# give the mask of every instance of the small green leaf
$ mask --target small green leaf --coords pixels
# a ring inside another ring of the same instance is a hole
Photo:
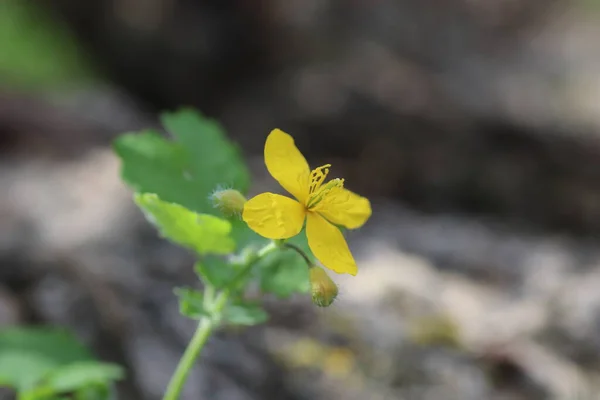
[[[287,298],[296,293],[308,293],[310,286],[308,268],[307,264],[302,259],[298,260],[299,256],[290,252],[286,254],[276,255],[272,261],[262,268],[260,282],[262,291],[271,293],[280,298]]]
[[[105,384],[92,384],[94,385],[89,385],[80,389],[75,392],[74,400],[116,400],[117,398],[114,388],[111,387]]]
[[[53,360],[34,352],[28,352],[22,349],[16,350],[5,349],[0,351],[0,385],[14,388],[21,391],[34,387],[37,382],[47,373],[56,367],[57,363]]]
[[[249,303],[243,304],[232,304],[227,307],[224,312],[224,320],[231,325],[239,325],[250,326],[260,324],[266,322],[268,319],[268,315],[265,310],[258,305]]]
[[[179,299],[179,305],[180,313],[188,318],[197,320],[205,316],[210,316],[204,305],[204,297],[202,292],[189,288],[176,288],[174,291]]]
[[[91,382],[86,385],[67,392],[58,392],[47,386],[41,386],[29,391],[19,393],[19,399],[28,400],[112,400],[117,398],[113,387],[107,383],[97,383]]]
[[[106,384],[123,379],[125,374],[123,368],[117,365],[113,364],[90,361],[86,362],[78,362],[67,365],[53,371],[45,380],[44,386],[50,388],[55,392],[63,393],[70,392],[89,386],[99,384]]]
[[[205,282],[213,286],[217,289],[223,288],[233,279],[236,274],[236,272],[233,265],[232,265],[222,258],[209,256],[204,258],[195,264],[194,269],[197,275]]]
[[[303,228],[301,232],[297,235],[287,240],[287,242],[295,245],[300,248],[313,262],[315,258],[309,246],[305,228]]]
[[[231,228],[230,222],[212,215],[195,213],[177,204],[170,203],[160,200],[156,194],[135,194],[135,201],[144,212],[148,220],[155,225],[163,236],[173,242],[190,249],[199,254],[227,254],[234,250],[235,244],[230,236]]]
[[[70,334],[62,330],[43,328],[10,328],[0,332],[0,382],[4,385],[15,388],[20,391],[30,389],[52,370],[75,362],[93,360],[92,354]]]
[[[260,287],[263,292],[271,293],[280,298],[287,298],[295,293],[308,293],[310,289],[310,285],[307,261],[293,249],[287,249],[273,254],[260,263],[259,274]],[[314,257],[309,248],[305,233],[303,232],[288,241],[290,243],[300,248],[309,259],[314,263]]]

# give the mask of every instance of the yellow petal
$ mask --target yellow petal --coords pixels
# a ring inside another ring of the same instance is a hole
[[[345,240],[340,230],[316,213],[310,212],[307,215],[307,221],[306,232],[308,239],[309,246],[316,258],[326,267],[337,273],[348,273],[355,276],[357,272],[357,266]]]
[[[306,213],[303,205],[291,198],[271,193],[263,193],[247,201],[244,206],[242,217],[249,227],[261,236],[271,239],[285,239],[297,235],[302,229]]]
[[[308,180],[310,172],[309,165],[304,157],[295,145],[294,140],[291,136],[278,129],[274,129],[268,136],[265,144],[264,153],[265,163],[269,172],[280,184],[284,188],[303,204],[308,194]]]
[[[371,215],[372,212],[369,200],[350,191],[341,187],[335,187],[325,195],[311,210],[317,212],[336,225],[341,225],[349,229],[354,229],[363,225]]]

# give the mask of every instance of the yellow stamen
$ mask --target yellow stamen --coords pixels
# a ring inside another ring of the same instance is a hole
[[[309,210],[314,207],[329,193],[333,190],[339,188],[343,188],[344,183],[344,179],[336,178],[330,181],[316,193],[309,197],[306,208]]]
[[[317,191],[320,187],[322,183],[326,178],[329,172],[329,168],[331,167],[331,164],[326,164],[312,170],[309,179],[309,196]]]

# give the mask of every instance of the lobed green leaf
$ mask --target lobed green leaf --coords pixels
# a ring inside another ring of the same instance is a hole
[[[230,304],[224,311],[224,321],[231,325],[238,325],[249,326],[261,324],[267,321],[269,316],[265,310],[258,304],[246,303],[240,303],[238,304]]]
[[[220,216],[209,199],[210,194],[219,187],[232,187],[245,194],[250,184],[250,175],[237,145],[230,141],[221,125],[195,111],[184,109],[176,112],[164,113],[161,118],[164,126],[174,140],[170,140],[155,131],[148,130],[137,133],[128,133],[116,139],[113,146],[122,163],[121,174],[124,181],[137,192],[157,194],[162,200],[180,205],[192,211]],[[242,245],[261,239],[238,218],[231,218],[232,228],[232,235],[238,244]]]
[[[123,368],[114,364],[91,361],[80,361],[63,366],[53,371],[45,380],[44,386],[52,390],[56,393],[63,393],[72,392],[82,388],[90,386],[107,384],[124,378],[125,374]]]
[[[231,236],[231,223],[221,218],[207,214],[199,214],[189,210],[180,205],[166,202],[159,199],[156,194],[135,194],[135,202],[144,212],[148,220],[157,227],[161,235],[171,241],[194,251],[199,255],[210,254],[227,254],[233,251],[235,247],[235,243]]]
[[[209,201],[209,194],[218,187],[232,187],[243,193],[247,191],[250,181],[250,175],[237,146],[228,140],[222,127],[214,121],[206,118],[194,111],[185,109],[177,112],[164,113],[161,119],[165,128],[176,140],[171,140],[153,131],[126,134],[118,138],[114,143],[114,149],[122,161],[122,178],[136,191],[154,193],[166,201],[179,204],[195,212],[214,214],[218,213]]]
[[[65,331],[45,328],[10,328],[0,332],[0,384],[12,387],[20,391],[24,391],[33,387],[38,383],[48,374],[55,369],[76,362],[93,360],[92,354],[71,335]]]

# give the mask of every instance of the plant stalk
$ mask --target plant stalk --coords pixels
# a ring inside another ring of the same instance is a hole
[[[214,329],[219,324],[218,320],[228,300],[229,291],[223,291],[216,297],[212,311],[217,318],[207,316],[202,317],[195,332],[182,357],[173,375],[162,400],[178,400],[187,378],[192,367],[208,340]]]
[[[210,286],[205,289],[205,303],[211,316],[202,317],[199,322],[198,326],[179,363],[171,379],[162,400],[178,400],[180,396],[190,371],[203,349],[212,333],[218,326],[222,318],[223,311],[229,298],[230,293],[230,289],[223,289],[214,298],[214,287]],[[246,266],[234,280],[236,281],[245,275],[257,261],[279,248],[277,242],[271,242],[258,251],[254,257],[248,261]]]

